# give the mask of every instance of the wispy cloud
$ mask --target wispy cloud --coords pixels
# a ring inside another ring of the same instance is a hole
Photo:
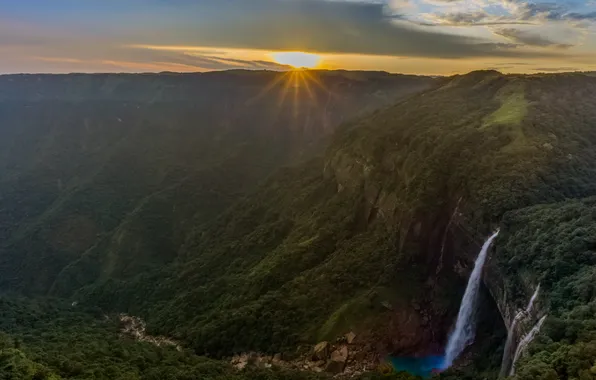
[[[570,44],[566,44],[554,41],[546,37],[530,32],[514,28],[502,28],[494,31],[495,34],[503,37],[515,43],[525,45],[540,47],[553,47],[561,49],[567,49],[573,46]]]
[[[571,72],[580,70],[576,67],[553,67],[549,68],[534,68],[533,71],[540,72]]]

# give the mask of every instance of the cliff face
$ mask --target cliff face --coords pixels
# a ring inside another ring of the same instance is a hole
[[[596,183],[590,178],[592,169],[588,163],[595,158],[588,148],[596,142],[592,127],[596,121],[596,115],[585,98],[592,99],[596,83],[592,78],[573,75],[558,79],[554,76],[506,77],[490,72],[457,78],[440,88],[426,92],[353,126],[343,128],[329,151],[325,174],[337,182],[339,191],[357,191],[364,201],[362,219],[381,221],[396,238],[398,252],[415,257],[414,262],[426,264],[427,283],[434,283],[436,276],[454,271],[465,279],[483,241],[494,228],[501,227],[505,233],[497,241],[485,269],[484,281],[497,306],[502,320],[511,335],[502,371],[508,375],[517,345],[550,309],[550,289],[544,288],[529,313],[514,323],[515,317],[525,310],[537,287],[544,279],[545,273],[531,268],[522,271],[506,258],[512,248],[511,240],[517,229],[527,229],[530,222],[524,219],[513,226],[506,221],[527,206],[594,194]],[[544,221],[537,221],[534,228],[545,229]],[[569,95],[565,100],[554,97],[554,93]]]

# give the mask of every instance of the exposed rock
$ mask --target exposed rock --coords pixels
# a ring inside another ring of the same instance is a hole
[[[121,333],[136,340],[151,343],[157,346],[174,346],[178,351],[182,351],[181,346],[176,342],[166,337],[160,336],[152,336],[146,333],[146,323],[140,318],[124,314],[120,314],[119,319],[121,323]]]
[[[259,356],[256,354],[255,353],[256,357],[255,362],[258,367],[265,368],[271,368],[272,357],[270,356]]]
[[[346,342],[351,345],[356,337],[356,334],[352,332],[350,332],[345,335]]]
[[[231,363],[235,368],[239,370],[243,370],[248,364],[249,360],[249,358],[247,354],[243,354],[239,356],[235,356],[232,360]]]
[[[370,344],[363,344],[368,341],[365,335],[353,343],[348,351],[347,337],[342,336],[341,340],[345,343],[338,345],[332,345],[328,342],[319,342],[317,352],[322,355],[323,359],[312,358],[316,348],[304,346],[299,349],[300,354],[287,356],[279,353],[272,356],[252,352],[234,356],[230,361],[231,366],[239,370],[255,366],[262,368],[269,368],[273,366],[300,371],[316,373],[328,372],[338,379],[350,379],[362,373],[373,370],[379,365],[379,356]]]
[[[347,346],[343,346],[338,349],[332,352],[330,360],[327,363],[325,370],[327,372],[335,374],[338,374],[343,372],[347,362],[348,358],[348,350]]]
[[[389,310],[393,310],[393,306],[387,301],[383,301],[382,303],[381,301],[381,305],[387,309]]]
[[[281,363],[282,361],[282,354],[280,353],[276,353],[273,357],[271,363],[277,365]]]
[[[551,150],[553,149],[553,145],[549,143],[544,143],[542,146],[544,149]]]
[[[355,362],[361,362],[365,360],[366,358],[366,352],[364,351],[356,351],[358,352],[354,353],[353,358]]]
[[[330,349],[330,345],[328,342],[324,341],[319,343],[314,347],[312,356],[313,360],[325,360],[328,358]]]

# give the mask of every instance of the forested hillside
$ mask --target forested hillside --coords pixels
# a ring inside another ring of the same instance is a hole
[[[407,94],[419,91],[431,85],[432,79],[379,73],[303,72],[282,73],[233,71],[225,73],[137,75],[34,75],[0,76],[0,171],[0,249],[1,287],[31,294],[60,293],[58,276],[74,262],[95,260],[92,268],[75,276],[80,285],[101,279],[130,277],[173,261],[192,226],[212,219],[245,192],[253,188],[278,167],[307,158],[320,149],[319,145],[342,121],[393,102]]]
[[[487,268],[475,342],[454,369],[443,374],[442,378],[497,378],[510,319],[540,285],[540,317],[547,315],[544,328],[516,366],[515,376],[520,379],[592,378],[596,375],[594,309],[595,222],[596,164],[596,78],[584,74],[512,75],[483,71],[448,78],[434,79],[368,73],[322,72],[285,74],[233,72],[220,74],[221,88],[209,73],[205,80],[205,95],[195,87],[196,77],[172,74],[157,76],[42,77],[40,86],[30,77],[0,77],[15,95],[1,91],[0,150],[3,174],[0,184],[0,288],[27,295],[59,297],[108,315],[124,312],[147,320],[149,333],[171,337],[196,354],[221,359],[245,352],[296,355],[319,341],[334,341],[353,331],[361,351],[382,361],[389,355],[416,357],[442,354],[472,264],[483,240],[497,227],[502,228]],[[55,371],[60,370],[31,353],[26,358]],[[278,74],[281,81],[259,94]],[[182,361],[205,361],[189,354]]]

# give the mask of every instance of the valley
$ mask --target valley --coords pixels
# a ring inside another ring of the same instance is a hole
[[[421,374],[443,379],[596,379],[596,106],[596,77],[583,73],[516,75],[487,71],[437,78],[370,72],[300,70],[283,73],[240,70],[199,74],[0,75],[0,212],[1,368],[14,368],[16,379],[320,379],[334,376],[359,379],[412,379]],[[147,336],[176,344],[158,346],[150,339],[137,340],[120,335],[122,313]],[[322,343],[328,353],[313,356]],[[480,252],[483,264],[473,270]],[[451,345],[454,328],[460,339]]]

